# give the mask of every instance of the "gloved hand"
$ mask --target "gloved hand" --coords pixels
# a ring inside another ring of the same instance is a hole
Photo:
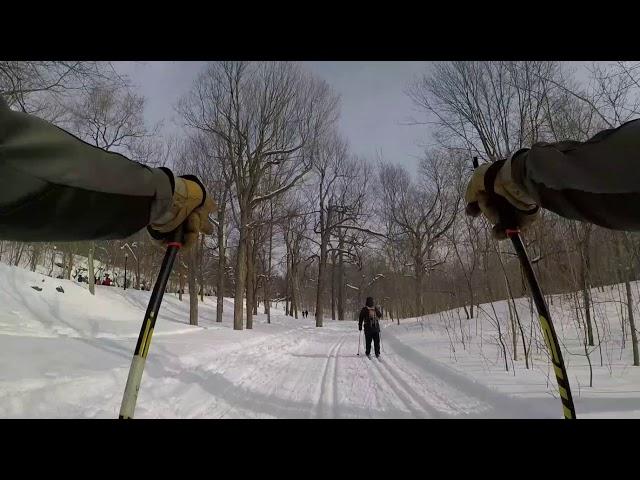
[[[197,177],[190,175],[175,178],[175,183],[172,206],[164,215],[149,226],[148,231],[153,238],[161,241],[164,245],[169,239],[169,233],[182,224],[184,236],[183,249],[187,250],[197,243],[199,233],[213,234],[213,226],[208,216],[216,211],[216,205],[212,198],[206,194],[205,188]]]
[[[508,159],[497,161],[490,164],[484,164],[476,168],[469,182],[465,195],[466,213],[471,216],[476,217],[482,212],[494,226],[492,230],[493,237],[499,240],[507,238],[505,229],[517,229],[524,230],[537,219],[539,208],[536,203],[521,186],[514,182],[511,175],[511,164],[512,156]]]

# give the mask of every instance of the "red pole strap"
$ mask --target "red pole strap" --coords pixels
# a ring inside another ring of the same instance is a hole
[[[505,232],[508,237],[510,237],[514,235],[516,235],[520,233],[520,230],[518,229],[505,229]]]
[[[167,247],[171,247],[173,246],[178,248],[178,249],[182,248],[183,244],[179,242],[168,242],[167,245]]]

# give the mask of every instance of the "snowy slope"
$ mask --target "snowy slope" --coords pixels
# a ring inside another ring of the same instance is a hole
[[[166,294],[156,327],[135,412],[137,418],[560,418],[561,412],[552,378],[547,382],[548,362],[540,351],[531,370],[526,370],[519,360],[507,374],[495,344],[485,340],[482,345],[467,339],[465,350],[448,340],[455,334],[447,320],[449,313],[402,321],[400,325],[383,322],[383,363],[357,355],[359,334],[355,322],[329,321],[323,329],[317,329],[313,318],[297,320],[285,317],[276,308],[271,325],[259,314],[253,330],[233,331],[232,322],[233,300],[226,300],[224,322],[215,323],[215,299],[208,297],[200,305],[200,327],[188,326],[188,295],[180,302],[175,295]],[[0,264],[0,418],[116,418],[135,343],[150,293],[99,286],[94,297],[88,292],[86,284],[56,279]],[[573,387],[579,416],[640,416],[640,378],[626,357],[619,364],[597,370],[594,389]],[[578,357],[570,359],[570,377],[585,375]],[[491,322],[481,317],[486,339]],[[503,302],[495,303],[496,311],[507,310]],[[42,287],[42,292],[33,291],[31,285]],[[56,286],[63,286],[64,293],[56,292]]]
[[[556,410],[560,409],[555,377],[551,363],[539,331],[537,315],[526,299],[517,299],[516,303],[524,331],[538,338],[528,347],[530,351],[529,368],[525,365],[522,342],[518,339],[518,361],[513,361],[511,338],[508,328],[508,306],[504,301],[481,305],[478,319],[467,320],[462,310],[454,310],[417,319],[406,319],[395,330],[388,343],[400,342],[406,351],[427,356],[441,364],[447,364],[466,376],[495,390],[542,405],[553,405]],[[595,346],[588,347],[590,359],[585,356],[584,329],[577,327],[575,306],[566,296],[554,295],[554,304],[549,306],[562,349],[576,408],[578,418],[640,418],[640,367],[633,367],[632,352],[629,335],[626,342],[622,342],[619,288],[624,292],[624,285],[606,286],[603,292],[593,288]],[[509,358],[507,372],[494,318],[500,317],[503,339]],[[636,306],[639,298],[637,283],[632,285]],[[463,345],[460,325],[467,334]],[[483,335],[473,335],[477,327]]]

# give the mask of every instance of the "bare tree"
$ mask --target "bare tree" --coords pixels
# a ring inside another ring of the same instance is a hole
[[[424,276],[427,271],[443,261],[442,253],[435,247],[454,222],[460,206],[459,185],[462,180],[460,159],[438,152],[428,152],[421,164],[419,181],[413,182],[404,168],[382,163],[380,167],[381,200],[384,206],[381,212],[390,228],[387,234],[391,241],[407,247],[411,253],[412,267],[415,280],[415,315],[422,315],[424,311],[423,298]]]
[[[6,61],[0,60],[0,94],[6,98],[10,106],[55,122],[64,118],[66,111],[65,105],[72,97],[92,88],[98,83],[114,86],[123,86],[127,80],[117,74],[110,62],[80,61]]]
[[[239,241],[236,263],[234,329],[243,329],[243,297],[246,289],[247,251],[254,210],[258,204],[280,195],[298,183],[311,169],[313,162],[312,152],[318,139],[336,119],[337,98],[332,94],[327,84],[306,73],[296,64],[284,62],[216,62],[210,64],[197,80],[191,92],[180,103],[179,109],[188,125],[219,137],[225,146],[229,169],[229,178],[233,181],[239,210]],[[262,180],[271,168],[275,182],[271,191],[261,191]]]
[[[435,124],[438,128],[436,137],[443,146],[463,149],[469,156],[476,155],[493,160],[503,158],[511,152],[544,138],[544,108],[549,92],[561,71],[559,62],[479,62],[457,61],[435,63],[431,72],[424,75],[408,87],[407,93],[417,107],[427,114],[428,118],[419,123]]]
[[[314,231],[320,236],[318,259],[318,268],[316,298],[316,326],[322,328],[325,304],[326,276],[328,254],[339,252],[344,255],[344,233],[341,233],[342,239],[337,248],[329,248],[332,235],[338,232],[344,232],[347,228],[357,227],[362,217],[362,208],[366,190],[367,176],[362,163],[349,158],[346,142],[334,134],[326,138],[319,147],[314,167],[314,178],[317,190],[317,219]]]

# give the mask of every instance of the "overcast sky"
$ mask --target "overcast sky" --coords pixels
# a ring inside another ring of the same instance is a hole
[[[410,100],[404,93],[405,86],[414,78],[428,68],[427,62],[364,62],[340,61],[336,62],[301,62],[310,70],[328,82],[341,97],[340,131],[349,141],[353,152],[373,161],[379,150],[385,159],[397,163],[402,163],[413,170],[417,164],[416,157],[420,155],[423,149],[420,145],[425,143],[427,135],[425,126],[401,125],[414,114]],[[187,91],[205,62],[170,61],[166,62],[115,62],[117,70],[128,75],[141,93],[147,97],[145,113],[150,124],[164,120],[165,128],[171,129],[177,119],[173,110],[178,98]]]

